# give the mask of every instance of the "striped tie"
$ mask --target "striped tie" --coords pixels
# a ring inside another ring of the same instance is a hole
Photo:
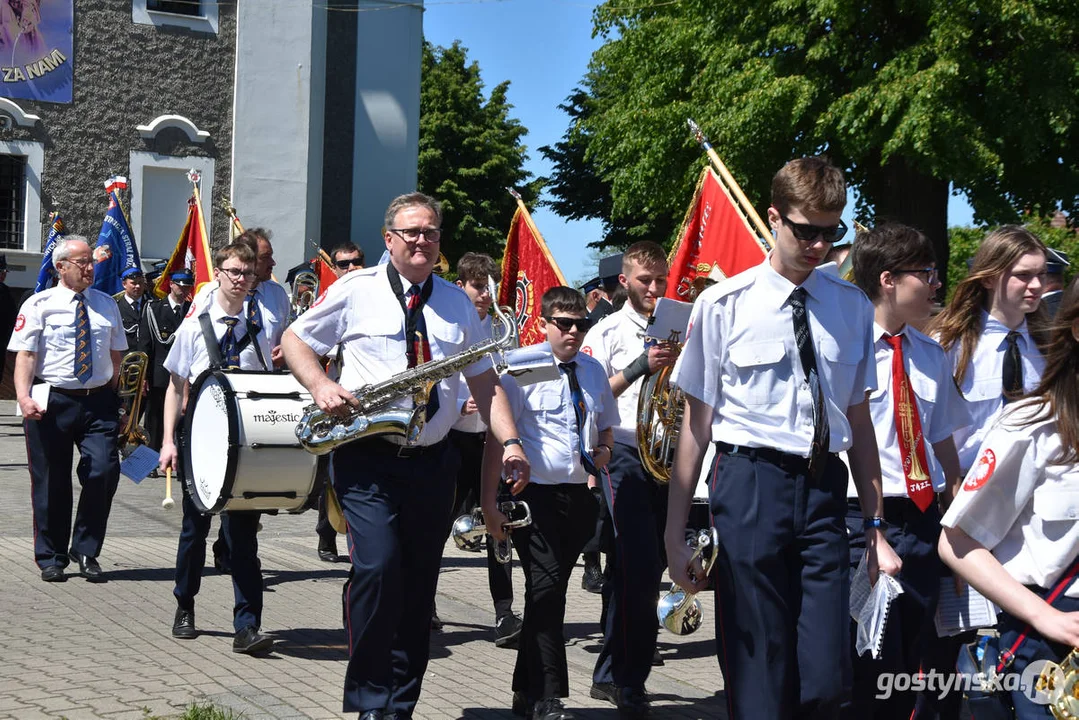
[[[76,378],[83,384],[87,383],[93,374],[92,354],[90,325],[85,302],[85,296],[81,293],[75,293],[76,302],[75,317],[76,341],[74,370]]]

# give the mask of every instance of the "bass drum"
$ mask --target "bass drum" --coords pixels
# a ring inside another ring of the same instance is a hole
[[[318,458],[302,449],[295,436],[295,429],[312,397],[292,375],[257,371],[206,370],[191,386],[181,439],[181,466],[185,485],[195,506],[203,513],[218,513],[228,511],[302,511],[314,486]]]

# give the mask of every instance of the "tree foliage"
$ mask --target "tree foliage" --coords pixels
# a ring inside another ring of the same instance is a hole
[[[583,143],[583,157],[610,188],[611,221],[640,217],[646,227],[639,234],[672,233],[671,219],[684,211],[703,160],[684,123],[694,116],[760,213],[767,206],[770,178],[790,158],[823,152],[842,167],[861,196],[860,216],[908,222],[926,231],[946,256],[946,212],[949,182],[968,197],[980,222],[1015,222],[1026,208],[1061,206],[1074,218],[1079,207],[1079,20],[1073,0],[766,0],[748,4],[702,0],[649,4],[609,0],[594,11],[595,31],[608,39],[594,54],[584,81],[586,113],[572,124],[567,139]]]
[[[542,185],[523,168],[528,155],[522,141],[528,130],[509,114],[513,106],[507,102],[508,80],[496,85],[485,100],[478,63],[468,61],[466,49],[457,41],[449,48],[434,46],[425,41],[422,48],[418,178],[419,189],[441,200],[443,211],[443,234],[442,251],[453,266],[461,255],[468,251],[488,253],[498,260],[517,204],[506,188],[517,188],[527,204],[535,200]]]

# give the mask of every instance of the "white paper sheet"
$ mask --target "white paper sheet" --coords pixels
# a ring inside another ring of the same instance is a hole
[[[871,587],[866,566],[866,559],[864,556],[851,582],[850,606],[852,618],[857,622],[856,653],[861,656],[869,649],[874,659],[879,658],[888,616],[891,604],[903,591],[899,583],[892,577],[884,573],[879,574],[877,582]]]
[[[967,631],[995,626],[997,621],[997,610],[995,605],[972,587],[965,583],[961,594],[956,594],[954,577],[948,576],[941,579],[939,600],[935,616],[936,631],[939,637],[953,636]]]

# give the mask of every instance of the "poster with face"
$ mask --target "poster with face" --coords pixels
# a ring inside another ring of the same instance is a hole
[[[72,103],[73,56],[73,0],[0,0],[0,97],[58,103]]]

